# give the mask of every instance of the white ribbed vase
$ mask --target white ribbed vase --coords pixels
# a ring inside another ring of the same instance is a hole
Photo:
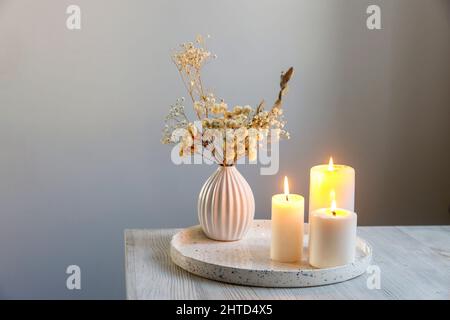
[[[210,176],[201,189],[198,200],[198,215],[201,227],[206,235],[211,239],[223,241],[231,241],[238,240],[244,237],[252,223],[254,216],[255,206],[253,193],[248,183],[234,166],[219,166],[219,168]]]

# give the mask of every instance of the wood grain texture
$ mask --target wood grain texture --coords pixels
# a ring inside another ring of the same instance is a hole
[[[139,230],[125,230],[125,254],[127,299],[134,299],[311,299],[450,299],[450,226],[421,226],[419,227],[358,227],[358,234],[369,242],[373,248],[373,264],[381,268],[381,289],[369,290],[366,284],[369,275],[365,274],[352,280],[337,284],[318,287],[288,289],[282,288],[264,288],[240,286],[212,281],[188,273],[171,262],[169,254],[170,239],[179,229]]]

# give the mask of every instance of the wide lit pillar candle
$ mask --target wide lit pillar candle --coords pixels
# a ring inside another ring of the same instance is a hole
[[[272,260],[286,263],[300,261],[302,257],[304,224],[304,198],[300,195],[289,193],[288,179],[285,176],[284,188],[285,186],[284,194],[277,194],[272,197],[272,215],[271,226],[272,230],[271,237],[271,246],[270,255]]]
[[[347,210],[354,211],[355,183],[355,170],[350,166],[334,164],[332,158],[330,158],[329,164],[319,165],[312,167],[310,171],[310,184],[309,207],[309,212],[322,208],[326,208],[330,206],[331,201],[330,196],[331,191],[334,190],[336,199],[339,199],[339,207]]]
[[[310,213],[309,218],[309,264],[318,268],[324,268],[345,265],[354,262],[355,257],[356,239],[357,217],[356,213],[345,209],[337,208],[334,200],[331,207],[316,210]]]

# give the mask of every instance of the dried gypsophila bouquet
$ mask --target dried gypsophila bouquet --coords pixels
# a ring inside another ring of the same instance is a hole
[[[248,105],[242,107],[237,105],[230,111],[223,99],[217,99],[214,93],[205,90],[201,76],[202,68],[208,60],[217,58],[206,49],[205,39],[201,36],[197,36],[195,43],[190,42],[181,44],[181,50],[172,54],[172,59],[177,68],[187,90],[200,124],[200,128],[186,116],[183,98],[178,99],[175,104],[170,107],[169,113],[166,117],[162,140],[162,144],[180,143],[179,156],[185,156],[197,153],[222,165],[233,165],[241,158],[247,156],[250,161],[255,161],[257,153],[258,142],[266,138],[269,143],[274,138],[271,134],[276,133],[276,139],[283,138],[289,139],[289,134],[284,128],[286,122],[283,118],[282,99],[288,88],[287,84],[293,73],[292,67],[281,74],[280,89],[277,99],[270,110],[264,110],[264,99],[255,109]]]

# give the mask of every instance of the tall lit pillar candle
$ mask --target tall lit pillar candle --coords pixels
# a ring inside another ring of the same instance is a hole
[[[331,157],[329,164],[319,165],[312,167],[310,171],[310,184],[309,207],[309,212],[322,208],[326,208],[330,206],[330,194],[334,189],[336,199],[339,199],[339,207],[350,211],[354,211],[355,183],[355,171],[351,166],[334,164]]]
[[[309,264],[318,268],[324,268],[345,265],[354,262],[355,257],[356,243],[357,216],[355,212],[339,208],[335,208],[335,201],[333,207],[319,209],[310,213],[309,218]]]
[[[285,194],[277,194],[272,197],[272,215],[271,226],[272,230],[271,239],[271,246],[270,255],[272,260],[286,263],[300,261],[302,257],[304,224],[304,198],[300,195],[294,194],[290,194],[287,179],[285,176]]]

